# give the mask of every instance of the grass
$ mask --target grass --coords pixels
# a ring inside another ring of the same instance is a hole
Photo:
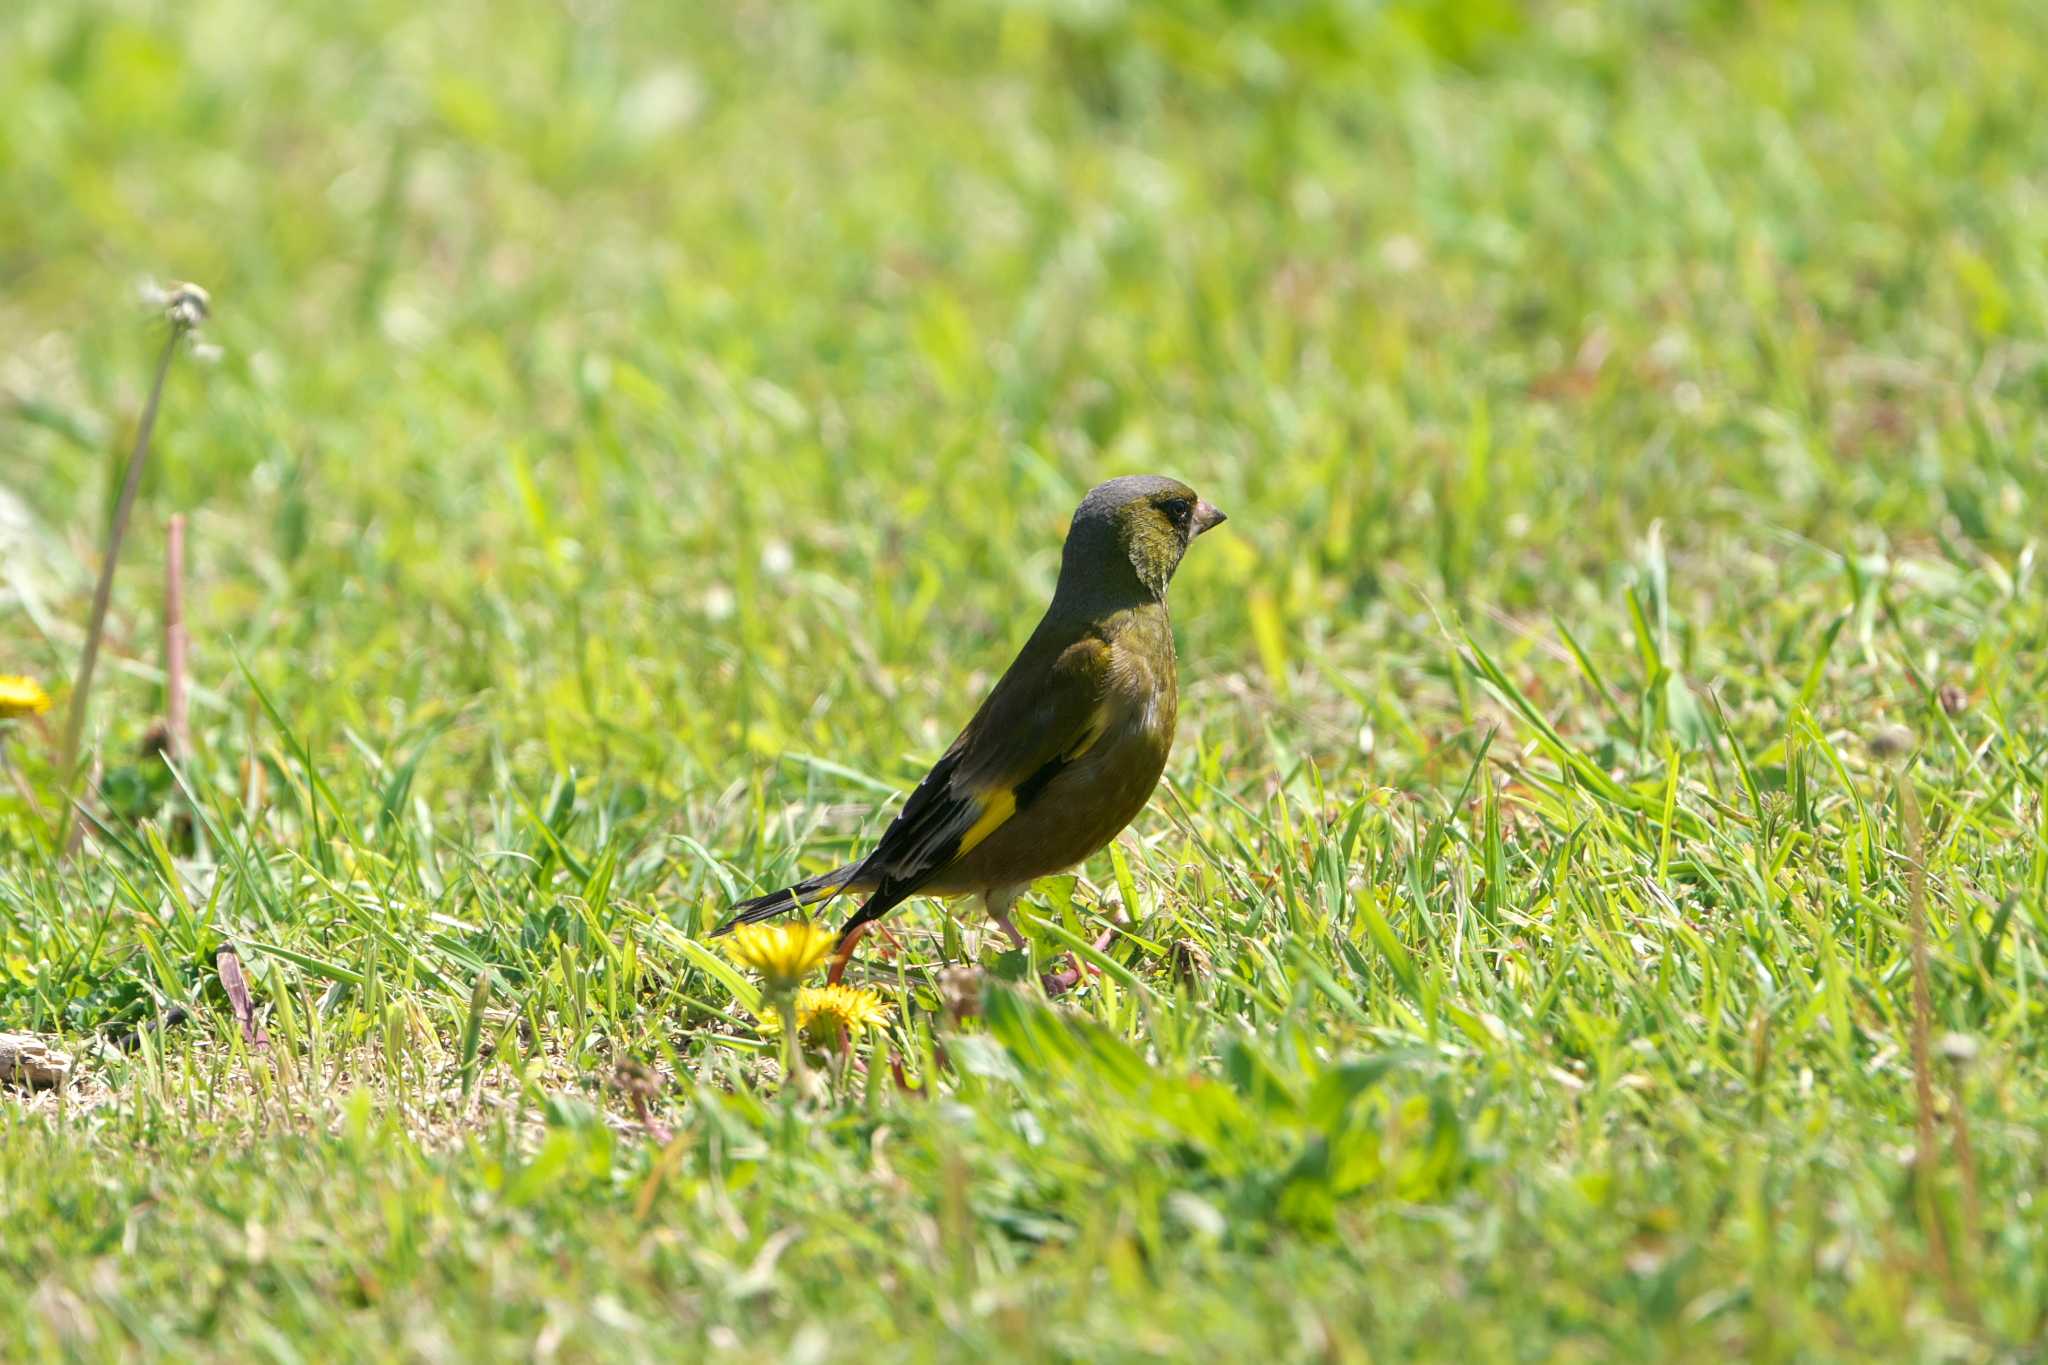
[[[0,1098],[0,1350],[8,1358],[555,1358],[2022,1359],[2042,1350],[2048,1257],[2034,1200],[2048,1167],[2040,1030],[2048,972],[2048,614],[2035,568],[2048,438],[2048,11],[2029,3],[1470,5],[713,7],[88,2],[0,15],[0,672],[32,672],[67,702],[107,519],[162,334],[131,296],[139,278],[192,278],[212,290],[218,362],[171,370],[86,729],[99,830],[69,859],[52,846],[63,786],[48,728],[1,730],[0,1027],[50,1035],[81,1059],[68,1094]],[[783,1087],[745,978],[701,941],[731,897],[840,860],[874,834],[1026,632],[1050,586],[1065,515],[1096,478],[1147,469],[1183,475],[1231,514],[1175,582],[1185,701],[1163,790],[1114,850],[1027,905],[1035,967],[1090,939],[1108,903],[1129,921],[1080,990],[1055,1005],[926,907],[897,916],[902,953],[862,958],[896,1018],[860,1068],[822,1058],[810,1094]],[[186,513],[193,751],[180,776],[137,748],[161,713],[162,527]],[[271,1045],[252,1050],[219,983],[219,949],[236,947]],[[993,980],[958,1018],[937,969],[982,952]]]

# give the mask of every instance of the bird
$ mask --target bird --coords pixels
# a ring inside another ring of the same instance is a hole
[[[1109,844],[1143,809],[1163,772],[1175,732],[1178,708],[1177,661],[1166,600],[1168,585],[1192,541],[1227,520],[1224,513],[1176,478],[1138,474],[1112,479],[1090,489],[1073,514],[1051,603],[1021,650],[951,745],[921,780],[873,848],[859,860],[734,905],[712,937],[801,908],[822,907],[843,894],[866,897],[840,931],[828,980],[838,983],[861,936],[870,925],[914,895],[950,899],[972,894],[1014,947],[1025,947],[1011,910],[1035,880],[1079,865]]]

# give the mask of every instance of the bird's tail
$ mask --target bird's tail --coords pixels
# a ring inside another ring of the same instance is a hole
[[[859,869],[859,864],[850,864],[831,871],[819,874],[772,893],[737,903],[728,917],[712,931],[711,938],[724,935],[740,925],[761,922],[794,909],[828,900],[847,886]]]

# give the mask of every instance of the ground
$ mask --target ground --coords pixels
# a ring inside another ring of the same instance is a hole
[[[0,670],[41,680],[56,708],[0,726],[0,1024],[73,1052],[67,1093],[0,1092],[0,1351],[7,1358],[1460,1359],[2003,1359],[2042,1350],[2048,1255],[2035,1200],[2048,1160],[2039,1028],[2048,982],[2048,617],[2035,560],[2048,484],[2048,6],[1989,3],[983,3],[652,6],[89,0],[0,12]],[[703,940],[730,900],[841,861],[875,834],[1035,622],[1070,509],[1094,480],[1131,471],[1179,475],[1231,514],[1173,584],[1184,703],[1166,784],[1114,850],[1020,906],[1030,960],[918,903],[857,966],[892,1021],[787,1084],[753,982]],[[106,524],[166,330],[137,285],[187,278],[212,291],[213,319],[173,359],[86,724],[94,832],[67,856],[57,757]],[[186,515],[193,741],[177,783],[146,739],[162,713],[165,524]],[[222,945],[240,955],[268,1044],[244,1036],[218,978]],[[1122,919],[1077,989],[1051,1002],[1033,979]]]

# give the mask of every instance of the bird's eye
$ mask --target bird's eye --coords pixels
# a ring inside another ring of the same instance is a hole
[[[1165,513],[1172,523],[1177,527],[1186,528],[1192,513],[1192,502],[1184,498],[1173,498],[1159,504],[1160,510]]]

